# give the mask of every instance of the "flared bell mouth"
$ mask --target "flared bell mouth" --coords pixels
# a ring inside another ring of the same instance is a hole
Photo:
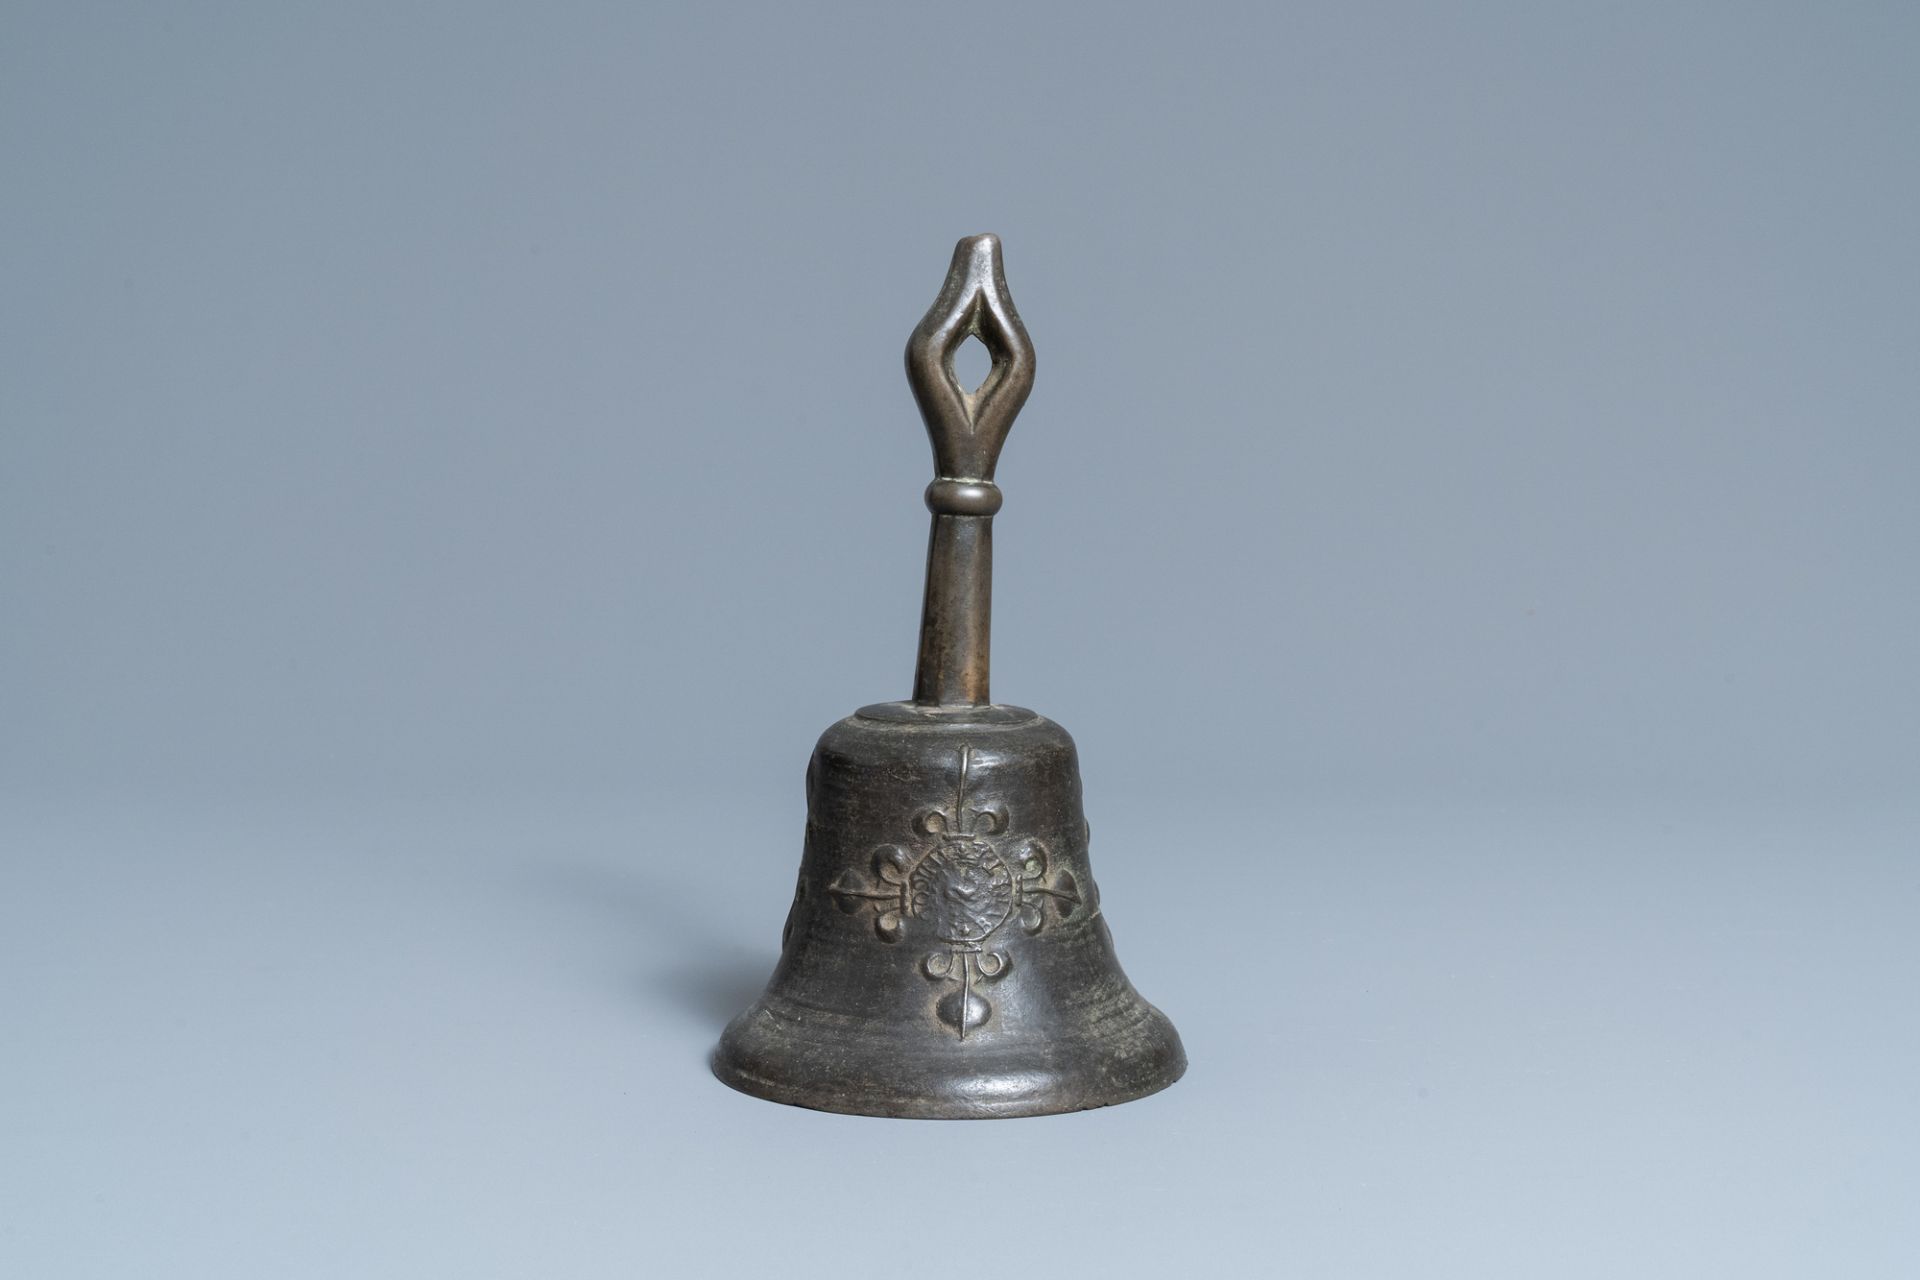
[[[709,1060],[714,1075],[727,1086],[756,1098],[828,1113],[908,1119],[981,1120],[1068,1114],[1127,1103],[1156,1094],[1177,1082],[1188,1067],[1184,1049],[1171,1023],[1156,1008],[1135,996],[1136,1006],[1099,1036],[1035,1046],[1008,1046],[996,1053],[889,1063],[884,1071],[873,1069],[889,1055],[852,1049],[837,1031],[796,1037],[758,1001],[729,1026]]]

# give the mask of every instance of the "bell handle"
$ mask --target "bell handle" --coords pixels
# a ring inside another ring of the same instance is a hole
[[[1001,447],[1033,385],[1035,354],[1006,284],[999,238],[990,234],[967,237],[958,242],[940,293],[906,343],[906,373],[933,447],[936,474],[925,495],[932,519],[913,701],[922,706],[980,706],[989,704],[992,545],[991,522],[1003,499],[993,477]],[[962,387],[954,369],[954,355],[967,338],[979,338],[993,359],[985,379],[971,392]]]

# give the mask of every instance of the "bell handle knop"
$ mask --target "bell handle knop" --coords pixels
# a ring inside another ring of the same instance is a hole
[[[1032,387],[1035,367],[1034,350],[1007,288],[999,237],[987,233],[959,240],[941,291],[910,337],[906,349],[906,373],[933,446],[937,478],[991,482],[1000,450]],[[954,369],[954,356],[968,338],[978,338],[992,357],[991,370],[972,392],[962,388]]]

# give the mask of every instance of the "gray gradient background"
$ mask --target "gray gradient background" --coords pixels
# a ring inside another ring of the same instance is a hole
[[[1920,332],[1920,12],[1910,5],[727,7],[10,4],[0,25],[4,629],[0,629],[0,1272],[11,1277],[479,1277],[1212,1274],[1323,1277],[1911,1276],[1920,1272],[1916,500]],[[1130,974],[1183,1028],[1194,1067],[1174,1090],[1126,1109],[1038,1121],[946,1126],[820,1116],[746,1100],[710,1080],[703,1053],[770,968],[798,854],[805,755],[831,719],[909,687],[930,467],[898,357],[961,234],[1001,233],[1012,287],[1039,349],[1039,384],[1004,454],[994,689],[1060,719],[1080,739],[1102,891]]]

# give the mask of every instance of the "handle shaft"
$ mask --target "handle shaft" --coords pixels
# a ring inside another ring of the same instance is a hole
[[[987,705],[990,701],[990,646],[992,571],[992,517],[937,515],[933,516],[913,701],[923,705]]]

